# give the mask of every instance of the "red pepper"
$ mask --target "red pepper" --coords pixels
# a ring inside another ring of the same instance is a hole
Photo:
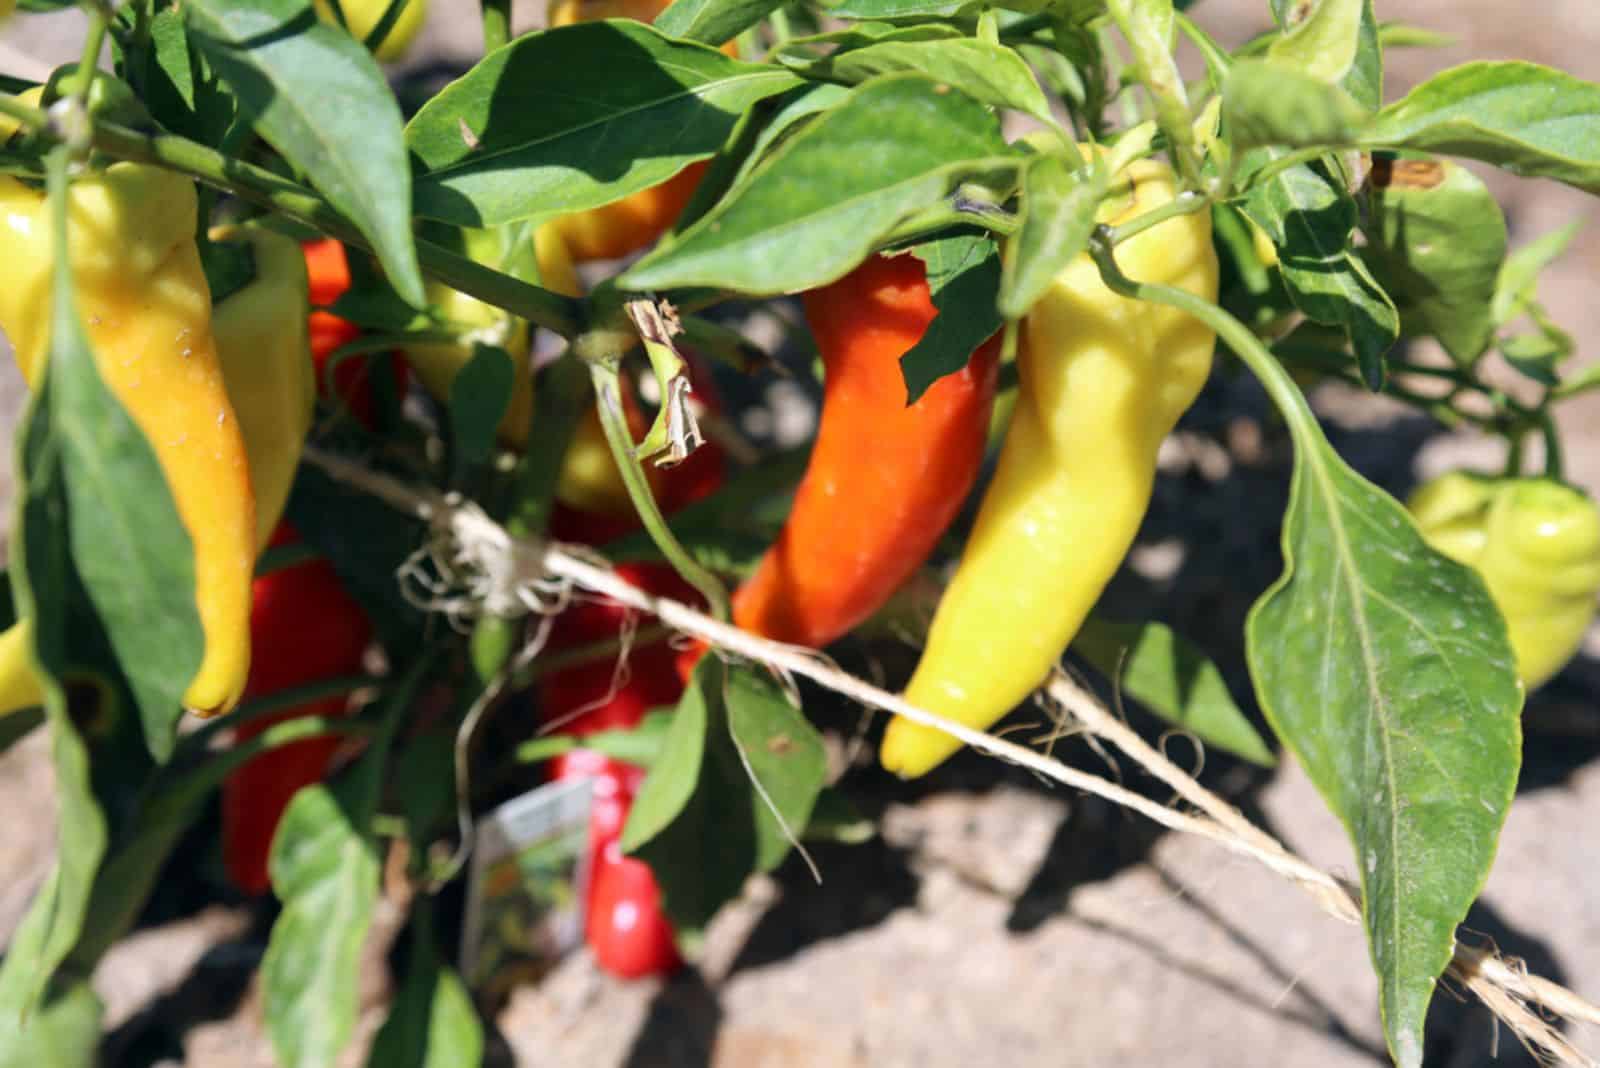
[[[608,972],[629,979],[668,974],[682,965],[673,928],[662,909],[660,887],[646,862],[624,855],[615,841],[604,849],[592,878],[586,936],[598,964]]]
[[[324,308],[333,304],[349,289],[352,281],[345,247],[335,239],[326,238],[302,243],[308,271],[310,304],[315,308]],[[370,428],[374,425],[376,409],[370,373],[370,357],[355,356],[339,361],[333,372],[333,388],[359,422]],[[320,395],[328,396],[326,365],[333,352],[358,338],[362,332],[358,326],[330,312],[314,309],[309,316],[310,341]],[[403,394],[409,382],[410,366],[396,353],[388,357],[390,370],[399,393]]]
[[[273,572],[254,580],[251,625],[253,654],[245,699],[258,698],[322,680],[359,672],[373,632],[365,613],[343,587],[327,560],[317,559]],[[291,743],[256,756],[229,775],[222,787],[224,863],[232,881],[245,893],[258,894],[269,890],[268,859],[273,836],[286,805],[302,787],[321,780],[341,740],[331,735]],[[236,744],[256,736],[275,723],[302,716],[340,716],[348,709],[346,695],[319,699],[242,725],[235,732]],[[273,546],[299,540],[286,522],[274,533]]]
[[[672,972],[682,964],[672,926],[661,908],[659,887],[648,864],[622,854],[619,841],[635,794],[643,778],[642,768],[587,750],[576,750],[552,761],[551,780],[593,779],[586,936],[598,965],[612,974],[629,979]]]
[[[825,367],[824,400],[812,455],[780,537],[733,599],[734,620],[742,628],[784,642],[820,647],[834,641],[876,611],[923,563],[961,507],[980,468],[997,378],[998,335],[977,348],[962,371],[940,378],[909,408],[899,359],[922,338],[936,314],[921,261],[910,255],[871,258],[843,279],[805,294],[802,301]]]
[[[666,971],[680,964],[670,922],[659,909],[659,890],[647,864],[621,855],[618,843],[635,793],[643,777],[642,768],[581,748],[551,761],[550,779],[594,778],[590,842],[587,938],[601,967],[627,979]],[[541,676],[538,686],[541,717],[562,734],[581,736],[608,729],[634,728],[652,708],[674,703],[684,690],[675,665],[676,654],[664,640],[632,647],[620,667],[615,654]],[[629,610],[611,601],[590,601],[575,605],[556,618],[547,647],[553,652],[614,638],[622,631]],[[637,563],[619,566],[618,573],[639,587],[673,598],[691,597],[694,591],[666,565]]]

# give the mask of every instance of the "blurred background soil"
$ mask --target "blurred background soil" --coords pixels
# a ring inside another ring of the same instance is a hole
[[[1360,933],[1321,914],[1301,892],[1253,863],[969,754],[910,788],[892,785],[868,765],[852,771],[845,785],[882,824],[882,836],[866,845],[817,849],[821,886],[796,862],[753,884],[712,926],[703,962],[669,982],[617,983],[575,954],[539,986],[522,988],[493,1023],[491,1064],[718,1068],[1162,1065],[1371,1065],[1384,1063],[1374,984]],[[1154,504],[1128,568],[1107,596],[1109,615],[1162,618],[1225,663],[1240,664],[1242,615],[1279,570],[1274,523],[1284,504],[1287,452],[1256,389],[1246,381],[1216,381],[1167,446]],[[1529,703],[1524,775],[1486,891],[1467,923],[1469,936],[1526,959],[1529,969],[1600,1000],[1600,634],[1592,634],[1585,656]],[[108,1005],[106,1064],[271,1065],[250,976],[263,950],[271,915],[264,906],[210,903],[181,877],[187,866],[215,862],[204,841],[190,841],[132,937],[111,953],[95,980]],[[1391,52],[1387,59],[1389,99],[1441,68],[1473,58],[1522,58],[1600,79],[1600,3],[1564,0],[1518,9],[1497,0],[1377,0],[1378,15],[1454,34],[1449,48]],[[1499,450],[1364,396],[1325,386],[1314,397],[1337,446],[1363,473],[1396,494],[1446,467],[1499,464]],[[1521,181],[1477,167],[1503,201],[1513,247],[1576,219],[1585,229],[1542,282],[1542,297],[1590,362],[1600,349],[1600,202],[1553,183]],[[6,940],[53,856],[49,761],[43,737],[33,737],[0,757],[0,942]],[[1208,753],[1202,777],[1308,860],[1353,875],[1346,837],[1292,761],[1265,773]],[[1478,1004],[1445,987],[1429,1016],[1429,1068],[1534,1063]],[[400,75],[434,85],[471,63],[479,32],[474,3],[435,0],[425,38]],[[74,14],[14,19],[0,36],[0,68],[21,75],[76,58],[79,25]],[[1561,410],[1570,477],[1600,495],[1600,396]],[[1228,46],[1267,27],[1265,0],[1202,0],[1192,13]],[[400,919],[395,909],[377,918],[364,997],[363,1036],[379,1024],[388,992],[383,955]],[[767,425],[804,431],[810,420],[802,391],[766,385]],[[905,650],[877,649],[847,666],[902,679],[912,663]],[[0,371],[0,429],[10,434],[25,393],[7,360]],[[811,707],[849,736],[858,714],[818,700]],[[1101,771],[1102,757],[1068,742],[1063,755]],[[1118,769],[1129,785],[1166,798],[1126,762]],[[1574,1029],[1578,1046],[1600,1055],[1600,1032]],[[0,498],[10,501],[10,465],[0,469]],[[520,2],[518,23],[531,25],[539,13]],[[1248,701],[1248,680],[1233,674],[1235,696]],[[1132,721],[1154,737],[1152,722],[1135,709]],[[1198,762],[1181,740],[1171,753]]]

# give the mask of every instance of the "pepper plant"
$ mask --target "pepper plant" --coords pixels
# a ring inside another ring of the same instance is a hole
[[[481,17],[483,54],[432,96],[393,92],[385,68],[424,18],[424,0],[91,0],[81,56],[44,83],[4,76],[0,323],[34,392],[19,427],[0,676],[6,742],[47,730],[60,810],[58,859],[0,963],[0,1062],[90,1064],[101,1015],[88,978],[133,923],[222,787],[228,893],[273,893],[281,904],[261,968],[265,1026],[283,1065],[333,1064],[354,1036],[358,970],[389,857],[410,891],[412,949],[368,1064],[476,1063],[481,1022],[444,943],[478,821],[494,803],[548,780],[595,779],[589,936],[601,965],[628,977],[674,966],[744,883],[842,826],[863,767],[832,778],[813,711],[827,696],[770,668],[798,663],[847,696],[901,713],[882,739],[881,768],[907,778],[928,773],[965,743],[1016,753],[979,734],[1047,683],[1069,647],[1158,715],[1247,760],[1297,759],[1347,831],[1384,1032],[1395,1064],[1421,1064],[1423,1019],[1491,862],[1518,776],[1523,698],[1575,655],[1600,593],[1600,512],[1564,475],[1556,406],[1600,386],[1536,296],[1538,275],[1572,237],[1567,229],[1513,249],[1481,166],[1600,194],[1600,86],[1531,62],[1474,62],[1438,72],[1402,96],[1384,90],[1384,50],[1427,44],[1428,33],[1380,20],[1382,0],[1269,0],[1260,35],[1229,51],[1208,33],[1203,7],[1167,0],[838,0],[560,0],[541,25],[514,33],[508,0],[439,4],[435,17]],[[1256,599],[1243,638],[1262,733],[1193,646],[1158,622],[1112,622],[1093,613],[1146,515],[1160,444],[1210,379],[1255,377],[1293,448],[1279,578]],[[1336,379],[1505,443],[1505,467],[1427,487],[1408,510],[1334,451],[1303,388]],[[813,450],[761,451],[715,388],[766,372],[775,356],[737,328],[770,310],[793,331],[784,353],[821,350],[822,410]],[[887,632],[927,643],[904,700],[795,656],[794,647],[844,647]],[[26,0],[15,20],[69,4]]]

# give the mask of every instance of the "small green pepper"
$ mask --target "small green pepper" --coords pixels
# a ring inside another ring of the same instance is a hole
[[[1458,470],[1435,479],[1416,490],[1407,503],[1425,539],[1440,552],[1479,571],[1506,621],[1522,683],[1530,690],[1544,683],[1574,656],[1595,616],[1600,588],[1600,510],[1583,492],[1550,478],[1496,478]]]

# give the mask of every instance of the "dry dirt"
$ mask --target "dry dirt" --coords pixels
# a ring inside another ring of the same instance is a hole
[[[860,770],[850,783],[882,819],[883,837],[863,847],[821,849],[822,886],[795,864],[757,883],[714,924],[703,963],[668,983],[621,984],[599,975],[584,954],[572,957],[539,987],[522,989],[495,1022],[494,1061],[532,1066],[724,1068],[1166,1065],[1370,1065],[1384,1062],[1373,981],[1359,933],[1319,913],[1300,892],[1260,868],[1196,841],[967,756],[909,795]],[[1526,775],[1486,890],[1467,927],[1545,974],[1600,1002],[1600,760],[1600,637],[1592,634],[1589,653],[1529,706]],[[144,929],[108,957],[96,980],[109,1005],[108,1064],[270,1065],[247,975],[260,955],[266,916],[258,910],[173,901],[153,910]],[[1282,507],[1283,471],[1274,461],[1217,463],[1199,449],[1172,449],[1135,562],[1111,593],[1120,612],[1156,614],[1235,661],[1241,613],[1276,570],[1271,533],[1259,528]],[[1600,79],[1600,3],[1560,0],[1522,11],[1497,0],[1378,0],[1378,14],[1456,33],[1453,47],[1390,55],[1390,97],[1441,67],[1475,57],[1532,59]],[[1514,246],[1576,218],[1587,227],[1542,285],[1545,299],[1591,360],[1600,344],[1598,202],[1559,186],[1489,175],[1506,207]],[[9,931],[51,857],[47,753],[35,737],[0,758],[0,939]],[[1213,757],[1204,777],[1310,860],[1350,874],[1347,840],[1292,761],[1267,776]],[[1333,436],[1355,465],[1392,491],[1460,462],[1494,464],[1495,450],[1387,412],[1374,428]],[[1434,1068],[1530,1062],[1480,1007],[1443,992],[1430,1019],[1427,1063]],[[71,16],[16,20],[0,39],[0,68],[21,72],[16,53],[53,63],[76,57]],[[478,32],[470,4],[435,0],[422,67],[468,60]],[[1251,426],[1223,419],[1260,403],[1247,386],[1213,388],[1189,422],[1191,445],[1214,436],[1248,444]],[[1600,494],[1599,400],[1563,411],[1571,476]],[[1266,24],[1263,0],[1205,0],[1194,14],[1231,44]],[[1324,393],[1321,408],[1337,423],[1370,422],[1368,402]],[[22,392],[12,375],[0,390],[0,430],[13,427]],[[364,1023],[380,1019],[384,982],[375,966]],[[1600,1032],[1574,1030],[1576,1044],[1600,1056]],[[1089,767],[1100,759],[1079,747],[1068,754]],[[1149,787],[1125,764],[1130,785]]]

